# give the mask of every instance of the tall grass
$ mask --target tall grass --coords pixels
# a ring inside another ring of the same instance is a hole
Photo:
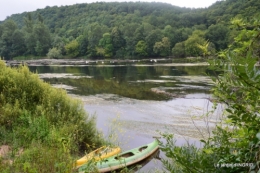
[[[98,130],[96,128],[95,117],[90,117],[85,111],[81,102],[75,99],[70,98],[64,90],[53,88],[50,84],[46,83],[39,79],[37,74],[32,74],[26,66],[21,66],[14,68],[8,67],[0,60],[0,146],[4,144],[10,146],[11,150],[7,155],[0,157],[0,172],[71,172],[73,168],[74,157],[81,153],[87,152],[101,146],[104,141]]]

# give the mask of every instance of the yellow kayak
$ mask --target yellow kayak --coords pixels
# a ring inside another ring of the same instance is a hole
[[[113,156],[119,153],[120,153],[121,150],[120,147],[114,147],[105,146],[101,147],[93,151],[81,158],[76,161],[76,166],[77,168],[89,161],[92,160],[97,161],[102,160],[109,157]]]

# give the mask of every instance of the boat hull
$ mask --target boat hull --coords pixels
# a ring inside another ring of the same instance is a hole
[[[108,147],[102,146],[104,147],[101,147],[93,151],[81,158],[76,161],[76,166],[77,168],[81,166],[91,160],[96,161],[97,161],[108,158],[115,155],[120,153],[121,150],[120,147]]]
[[[96,167],[98,171],[103,173],[105,172],[109,172],[124,168],[129,166],[134,165],[144,160],[155,153],[156,152],[158,152],[159,147],[158,140],[156,140],[152,142],[152,143],[135,148],[116,155],[100,161],[98,163],[97,161]],[[84,166],[85,168],[84,164],[83,166],[79,168],[79,172],[82,173],[84,172]]]

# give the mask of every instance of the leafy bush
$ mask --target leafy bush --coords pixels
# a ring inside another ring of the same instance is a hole
[[[209,172],[216,172],[216,169],[212,163],[216,163],[218,161],[218,157],[216,155],[205,148],[202,150],[197,148],[195,145],[191,144],[184,145],[179,147],[175,145],[175,142],[172,134],[162,134],[163,138],[166,139],[166,144],[160,143],[161,149],[166,155],[167,159],[163,159],[162,162],[164,166],[165,169],[171,172],[183,172],[188,173]]]
[[[49,49],[49,52],[47,54],[47,56],[48,58],[52,58],[57,59],[62,57],[61,51],[60,50],[56,48]]]
[[[16,68],[7,67],[1,60],[0,62],[0,144],[10,145],[14,154],[15,150],[24,149],[24,153],[8,158],[14,161],[16,168],[20,167],[18,172],[28,172],[22,170],[21,165],[29,163],[30,170],[37,170],[37,172],[43,172],[38,169],[44,165],[39,165],[33,156],[36,152],[38,154],[42,153],[43,160],[48,160],[52,155],[53,160],[45,164],[51,167],[58,164],[71,165],[71,163],[63,163],[61,158],[72,158],[72,155],[89,151],[102,145],[103,141],[95,126],[95,118],[87,115],[83,107],[82,103],[75,99],[70,98],[64,90],[51,87],[48,83],[43,82],[37,75],[30,72],[27,66],[20,66]],[[62,153],[63,150],[63,155],[53,157],[58,153]],[[68,171],[59,171],[63,173]],[[0,161],[0,167],[2,166]],[[6,162],[6,160],[1,162]]]
[[[260,120],[259,116],[260,100],[260,75],[259,70],[260,54],[259,41],[260,43],[260,21],[256,19],[252,22],[246,22],[240,19],[235,19],[232,21],[234,28],[239,31],[239,35],[235,39],[234,43],[226,50],[219,54],[219,58],[211,62],[213,69],[224,72],[214,80],[215,84],[213,91],[214,95],[219,103],[226,105],[222,121],[216,127],[213,131],[213,136],[207,139],[201,140],[204,144],[203,148],[197,149],[193,146],[187,146],[179,147],[175,146],[172,135],[165,134],[166,144],[161,144],[161,148],[165,152],[168,159],[164,160],[165,168],[172,172],[235,172],[260,172],[260,127],[259,129]]]
[[[73,168],[73,159],[61,148],[50,148],[40,144],[34,143],[29,149],[25,150],[21,156],[17,158],[11,168],[18,172],[23,171],[21,172],[26,172],[39,173],[37,172],[45,173],[49,173],[53,172],[58,173],[70,172]]]
[[[74,58],[78,56],[80,52],[79,51],[79,42],[78,44],[77,40],[74,40],[69,43],[65,45],[65,49],[67,54],[72,57]]]

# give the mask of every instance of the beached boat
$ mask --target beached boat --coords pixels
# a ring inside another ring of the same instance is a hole
[[[77,168],[91,160],[93,161],[97,161],[105,159],[120,153],[121,150],[120,147],[112,147],[108,146],[104,146],[102,147],[101,147],[89,153],[83,157],[77,160],[76,162],[76,166]]]
[[[105,172],[109,172],[124,168],[138,163],[142,161],[152,155],[156,152],[158,152],[159,146],[157,138],[156,140],[155,140],[151,143],[126,151],[116,155],[103,160],[97,162],[96,165],[96,169],[100,172],[104,173]],[[79,173],[85,173],[83,172],[87,169],[87,165],[85,164],[78,168]]]

